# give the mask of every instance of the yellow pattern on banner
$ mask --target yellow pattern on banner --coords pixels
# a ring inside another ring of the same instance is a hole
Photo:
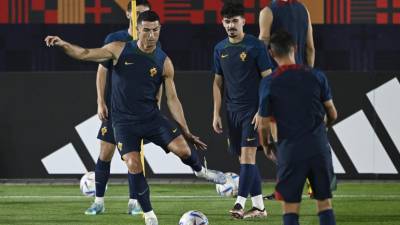
[[[85,1],[83,0],[58,0],[57,3],[57,20],[59,24],[84,24],[85,22]]]
[[[131,2],[132,8],[131,13],[132,29],[132,36],[134,40],[137,40],[138,39],[137,34],[137,28],[136,30],[137,24],[137,18],[136,14],[137,16],[136,9],[136,0],[132,0]]]
[[[137,28],[136,30],[137,25],[137,21],[136,4],[136,0],[132,0],[131,3],[132,8],[131,13],[132,32],[132,36],[134,40],[136,40],[138,39],[137,34]],[[140,149],[141,147],[140,153],[140,157],[142,166],[143,174],[146,175],[145,170],[144,150],[144,146],[143,141],[142,139]]]
[[[323,24],[324,22],[324,1],[317,0],[304,0],[300,1],[303,2],[307,7],[309,11],[311,19],[313,24]]]

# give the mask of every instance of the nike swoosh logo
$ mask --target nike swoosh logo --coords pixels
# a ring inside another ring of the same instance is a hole
[[[147,187],[143,192],[139,192],[138,195],[142,196],[143,195],[147,192],[148,192],[149,188]]]
[[[221,58],[225,58],[228,57],[228,54],[223,55],[225,54],[223,54],[222,53]]]
[[[177,128],[176,127],[175,129],[171,131],[174,133],[178,132],[177,131]]]
[[[131,62],[133,63],[125,61],[125,65],[131,65],[135,63]]]
[[[247,138],[248,143],[249,142],[257,139],[255,138]]]

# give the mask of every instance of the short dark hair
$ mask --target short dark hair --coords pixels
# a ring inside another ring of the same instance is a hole
[[[142,21],[146,21],[151,22],[160,21],[160,19],[157,13],[153,11],[149,10],[150,11],[147,11],[140,13],[137,19],[137,24],[141,24]]]
[[[230,2],[226,1],[222,8],[220,13],[222,17],[229,18],[235,17],[236,16],[240,16],[244,17],[244,7],[242,3],[234,2]]]
[[[285,56],[289,54],[291,50],[291,48],[296,46],[296,44],[291,34],[284,30],[280,30],[272,34],[270,41],[270,47],[278,57],[280,57]]]
[[[146,6],[151,10],[151,4],[147,1],[149,0],[136,0],[136,6],[137,6],[141,5]],[[132,9],[132,1],[129,1],[127,8],[127,11],[131,11]]]

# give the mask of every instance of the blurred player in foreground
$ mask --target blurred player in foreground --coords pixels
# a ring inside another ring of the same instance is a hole
[[[283,30],[272,35],[270,42],[270,53],[279,66],[271,75],[263,79],[260,85],[260,105],[259,112],[261,122],[259,128],[262,138],[262,142],[268,158],[277,162],[278,171],[277,176],[278,181],[275,194],[278,200],[283,200],[283,217],[284,225],[299,225],[299,211],[303,188],[308,177],[314,191],[314,197],[317,201],[317,206],[320,225],[332,225],[336,224],[331,202],[332,195],[330,185],[333,172],[331,152],[327,136],[326,126],[331,126],[338,116],[332,100],[332,94],[326,76],[320,71],[295,63],[295,43],[291,35]],[[277,136],[270,140],[272,121],[276,121],[277,127]],[[271,142],[278,140],[276,156],[271,147]]]

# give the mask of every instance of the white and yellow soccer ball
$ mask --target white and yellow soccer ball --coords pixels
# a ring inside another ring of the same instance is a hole
[[[225,173],[227,180],[228,181],[224,184],[216,184],[216,189],[217,193],[221,196],[228,197],[236,197],[238,193],[239,183],[239,175],[235,174],[237,173],[230,172],[226,172],[228,173]]]
[[[83,195],[88,196],[95,196],[96,189],[95,184],[95,172],[91,171],[83,175],[80,181],[80,189]]]
[[[178,225],[209,225],[208,219],[207,218],[202,212],[194,210],[193,210],[186,212],[181,218]]]

